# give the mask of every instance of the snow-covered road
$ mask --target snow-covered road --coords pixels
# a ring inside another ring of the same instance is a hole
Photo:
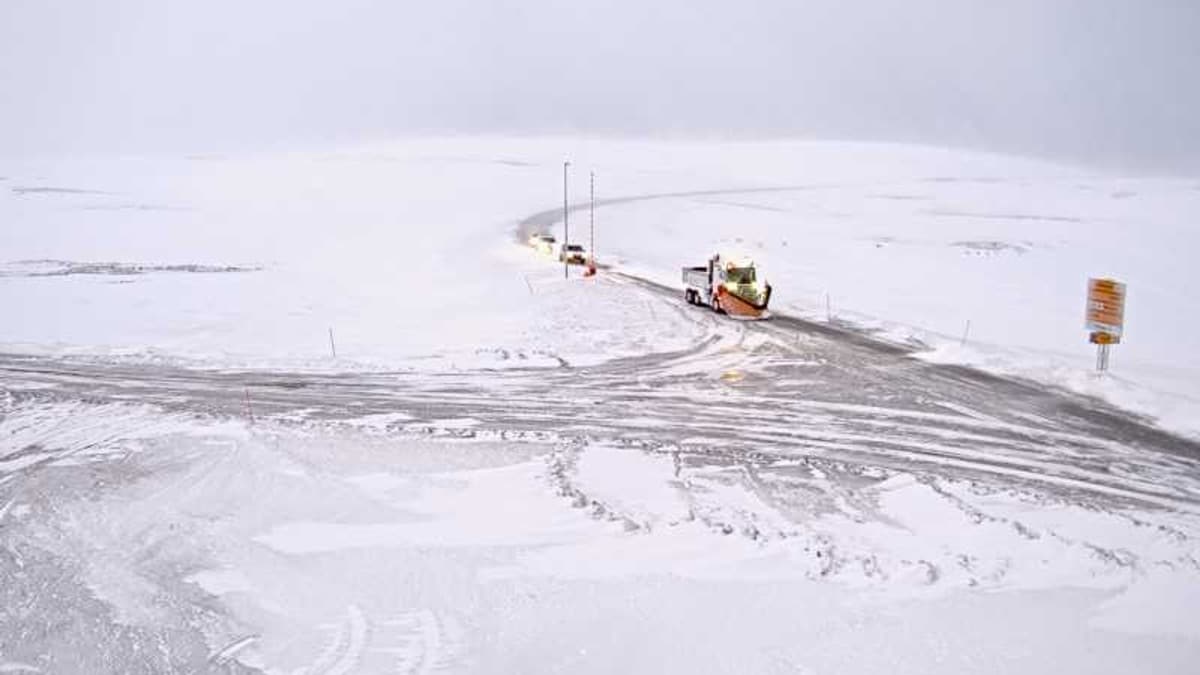
[[[315,223],[285,242],[297,256],[277,265],[236,267],[167,264],[102,270],[46,260],[11,263],[8,293],[30,318],[33,348],[0,352],[0,672],[550,672],[1061,673],[1191,672],[1200,649],[1193,613],[1200,600],[1200,446],[1124,409],[1039,383],[923,360],[917,341],[883,340],[852,324],[779,315],[767,322],[740,323],[685,305],[677,291],[626,271],[561,281],[561,269],[512,244],[494,255],[480,231],[516,225],[519,239],[558,220],[558,208],[503,222],[486,200],[457,209],[459,189],[446,180],[436,205],[416,209],[407,226],[447,213],[435,236],[413,239],[409,267],[389,269],[390,228],[360,225],[345,236]],[[300,170],[300,175],[348,181],[348,193],[314,199],[303,180],[273,188],[289,199],[255,201],[275,224],[275,204],[310,198],[329,222],[392,192],[382,173],[364,188],[336,157]],[[752,192],[781,196],[808,187],[687,191],[671,179],[604,206]],[[163,234],[157,215],[132,242],[164,238],[148,259],[172,261],[204,237],[198,223]],[[505,175],[505,203],[527,199],[513,166],[486,162],[453,171],[479,182]],[[326,314],[340,316],[346,351],[379,356],[358,361],[323,357]],[[423,325],[396,311],[397,282],[417,286],[416,314],[456,301]],[[330,291],[308,277],[330,261],[308,252],[341,246],[348,252]],[[143,325],[149,350],[96,347],[106,319],[122,341]],[[58,239],[29,247],[28,255],[83,260]],[[465,250],[479,266],[425,292]],[[262,344],[209,359],[206,349],[246,335]],[[201,349],[175,352],[160,337],[175,330]],[[133,260],[118,241],[105,240],[105,259]],[[274,344],[305,346],[290,358],[272,359]],[[449,163],[413,159],[414,174]],[[51,205],[13,202],[22,214]],[[80,348],[42,348],[60,338]]]

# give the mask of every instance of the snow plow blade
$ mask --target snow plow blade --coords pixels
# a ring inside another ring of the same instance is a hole
[[[754,302],[727,290],[720,292],[719,300],[721,309],[731,317],[747,319],[764,319],[769,317],[768,307],[772,290],[768,284],[764,290],[760,302]]]

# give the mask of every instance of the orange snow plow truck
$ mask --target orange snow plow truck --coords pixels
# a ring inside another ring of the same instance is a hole
[[[770,285],[759,279],[754,262],[744,258],[733,259],[718,253],[710,258],[705,266],[682,268],[682,275],[686,301],[690,304],[710,307],[713,311],[742,319],[763,319],[769,316],[767,310],[772,290]]]

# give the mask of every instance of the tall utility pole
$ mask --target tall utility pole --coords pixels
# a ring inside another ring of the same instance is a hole
[[[589,218],[590,232],[589,253],[591,266],[594,267],[595,261],[594,217],[595,197],[594,184],[594,170],[590,174],[590,201]]]
[[[564,227],[564,240],[560,251],[560,255],[565,252],[565,248],[569,241],[569,224],[568,219],[569,215],[568,200],[568,168],[570,165],[570,161],[564,161],[563,166],[563,205]],[[569,261],[565,255],[563,255],[564,267],[564,278],[569,278]]]

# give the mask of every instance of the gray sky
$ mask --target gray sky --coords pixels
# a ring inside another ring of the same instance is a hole
[[[202,150],[451,132],[567,133],[736,138],[788,136],[920,141],[1167,169],[1200,170],[1200,0],[645,0],[472,0],[401,1],[365,0],[0,0],[0,152]]]

